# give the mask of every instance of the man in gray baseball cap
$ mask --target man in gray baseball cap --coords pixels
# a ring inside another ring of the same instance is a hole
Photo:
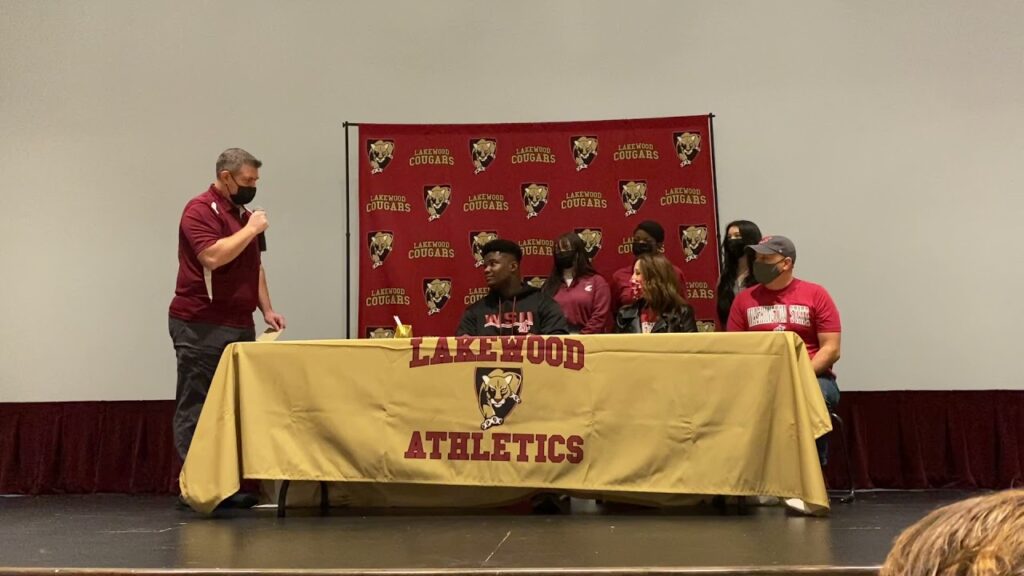
[[[727,331],[793,331],[804,341],[827,406],[831,412],[838,403],[840,395],[833,367],[840,357],[841,335],[841,323],[838,309],[826,289],[820,285],[796,278],[793,273],[796,257],[795,244],[786,236],[765,236],[758,244],[746,248],[754,253],[753,274],[759,284],[740,293],[733,302],[727,325]],[[819,455],[823,465],[827,460],[827,443],[823,437],[818,440]]]

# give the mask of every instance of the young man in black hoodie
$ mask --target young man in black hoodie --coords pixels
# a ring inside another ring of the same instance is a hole
[[[488,295],[467,308],[456,331],[457,336],[569,335],[568,326],[561,308],[550,296],[522,281],[519,269],[523,251],[514,241],[498,239],[486,243],[481,250],[484,259],[486,283],[491,290]],[[537,513],[554,514],[567,512],[571,509],[569,496],[546,492],[534,494],[531,500],[532,509]]]
[[[568,326],[560,306],[549,296],[522,281],[519,268],[523,250],[515,242],[504,239],[496,239],[485,244],[482,249],[486,282],[490,290],[488,295],[467,308],[456,331],[456,336],[509,336],[535,334],[542,335],[568,334]]]

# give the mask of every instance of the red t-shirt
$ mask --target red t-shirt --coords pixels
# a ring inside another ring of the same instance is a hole
[[[170,305],[169,315],[181,320],[243,328],[254,327],[252,315],[258,305],[259,275],[261,260],[258,244],[255,239],[232,261],[213,271],[207,271],[200,262],[197,255],[221,239],[230,236],[243,228],[251,215],[246,209],[241,211],[211,185],[209,189],[187,203],[180,220],[178,255],[179,264],[175,294]]]
[[[806,345],[809,355],[812,359],[820,348],[818,333],[841,333],[841,325],[839,312],[828,292],[820,285],[795,278],[789,285],[778,291],[769,290],[762,285],[751,287],[737,295],[732,305],[727,325],[727,331],[791,331],[797,333]]]
[[[554,296],[554,300],[559,304],[569,325],[570,331],[577,331],[583,334],[604,333],[610,319],[611,294],[608,284],[602,276],[595,274],[578,278],[574,278],[568,286],[562,281],[557,292]]]

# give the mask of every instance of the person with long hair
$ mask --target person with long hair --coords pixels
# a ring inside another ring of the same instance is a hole
[[[721,254],[721,273],[717,287],[717,312],[721,327],[727,324],[730,308],[737,294],[757,283],[752,274],[753,253],[745,251],[746,246],[756,244],[763,238],[759,227],[753,222],[746,220],[736,220],[726,225]]]
[[[665,254],[665,229],[657,222],[648,219],[637,224],[632,235],[631,249],[635,258],[645,254]],[[610,282],[612,298],[612,312],[618,311],[622,307],[632,304],[635,298],[631,285],[631,280],[633,275],[634,265],[630,264],[617,270],[612,275]],[[681,295],[686,290],[686,282],[682,270],[678,267],[672,264],[673,269],[677,276]]]
[[[905,530],[897,539],[879,572],[880,576],[1008,576],[1024,574],[1024,489],[1004,491],[960,501],[938,509]]]
[[[674,333],[697,332],[694,310],[683,295],[678,276],[670,261],[661,253],[647,253],[639,256],[635,262],[631,283],[634,298],[632,304],[620,308],[616,317],[616,331],[620,333]]]
[[[560,306],[568,322],[569,333],[592,334],[606,332],[611,308],[611,292],[607,281],[595,271],[586,252],[584,241],[575,232],[567,232],[556,239],[553,255],[553,268],[548,280],[544,283],[543,291],[554,299]]]

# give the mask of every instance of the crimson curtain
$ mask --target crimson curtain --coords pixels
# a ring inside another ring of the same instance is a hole
[[[844,421],[857,488],[917,489],[930,488],[1009,488],[1024,484],[1024,391],[886,391],[843,393],[838,413]],[[0,403],[0,493],[33,494],[58,493],[176,493],[180,467],[171,432],[174,401],[128,401],[120,402]],[[831,487],[846,486],[847,477],[839,439],[832,439],[832,457],[825,476]]]

